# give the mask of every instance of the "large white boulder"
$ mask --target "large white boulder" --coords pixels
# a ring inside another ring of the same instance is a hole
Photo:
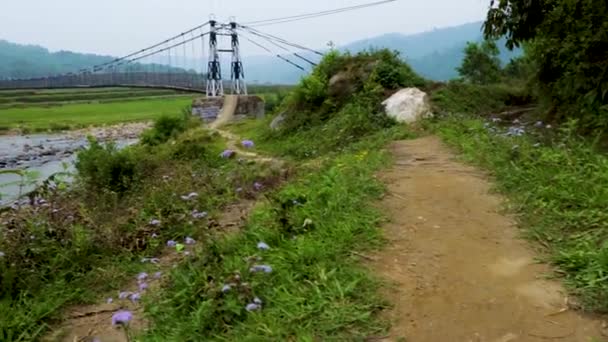
[[[387,115],[402,123],[413,123],[423,118],[432,117],[430,102],[427,94],[417,88],[405,88],[400,90],[382,103],[384,105]]]

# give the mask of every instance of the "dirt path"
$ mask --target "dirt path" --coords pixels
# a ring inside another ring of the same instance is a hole
[[[548,266],[535,263],[535,255],[526,242],[520,239],[513,220],[499,213],[501,197],[489,194],[490,186],[483,175],[473,168],[454,161],[454,155],[435,136],[397,142],[390,147],[395,157],[395,167],[381,175],[388,185],[389,193],[380,205],[392,219],[384,228],[390,245],[378,255],[372,266],[384,277],[394,284],[386,294],[395,307],[389,314],[394,324],[387,341],[432,342],[488,341],[492,342],[539,341],[603,341],[607,338],[602,334],[600,319],[586,316],[567,309],[567,299],[564,291],[558,282],[544,279],[549,272]]]

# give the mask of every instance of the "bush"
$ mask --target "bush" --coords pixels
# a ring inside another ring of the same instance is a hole
[[[449,113],[463,113],[484,115],[501,111],[512,106],[519,106],[532,103],[534,99],[526,90],[518,86],[514,86],[501,84],[489,85],[480,85],[462,82],[463,81],[452,81],[434,90],[431,94],[431,98],[435,112],[442,114]]]
[[[163,115],[156,119],[152,128],[142,133],[141,142],[146,145],[153,146],[159,145],[175,137],[180,133],[184,132],[189,126],[191,115],[189,111],[185,109],[180,116],[175,116]]]
[[[323,126],[322,136],[311,142],[311,148],[317,146],[319,141],[326,142],[320,148],[325,151],[329,147],[338,148],[394,123],[385,116],[381,103],[388,93],[403,87],[423,86],[426,82],[412,70],[410,66],[401,60],[398,53],[387,50],[378,50],[352,55],[348,53],[343,54],[334,51],[325,56],[309,77],[304,78],[285,101],[283,105],[286,117],[280,135],[291,135],[297,131],[319,129]]]
[[[89,191],[109,191],[115,193],[122,194],[129,190],[136,184],[141,181],[145,174],[155,169],[156,165],[144,149],[136,147],[128,147],[119,151],[115,143],[108,143],[103,145],[94,139],[90,139],[90,147],[80,152],[77,157],[75,165],[78,172],[78,177]]]

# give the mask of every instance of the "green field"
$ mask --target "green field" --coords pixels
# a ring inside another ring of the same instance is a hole
[[[175,98],[153,98],[120,102],[77,104],[71,104],[47,108],[37,107],[0,109],[0,132],[16,129],[27,131],[61,130],[96,125],[113,124],[125,122],[153,120],[163,114],[178,114],[192,102],[192,96]]]
[[[16,130],[23,132],[31,132],[54,131],[78,128],[94,125],[114,124],[124,122],[153,120],[163,114],[177,114],[190,104],[193,98],[202,95],[167,89],[137,88],[103,87],[105,88],[0,90],[0,133]],[[267,102],[267,110],[271,112],[291,86],[251,86],[250,92],[264,97]]]

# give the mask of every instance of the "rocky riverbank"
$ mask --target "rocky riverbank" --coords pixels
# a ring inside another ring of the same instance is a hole
[[[87,137],[91,136],[102,142],[110,141],[125,142],[136,140],[141,133],[151,125],[148,123],[129,123],[112,126],[82,129],[59,134],[12,135],[0,136],[0,169],[23,169],[40,166],[53,161],[63,160],[69,158],[76,152],[86,146],[88,142]]]

